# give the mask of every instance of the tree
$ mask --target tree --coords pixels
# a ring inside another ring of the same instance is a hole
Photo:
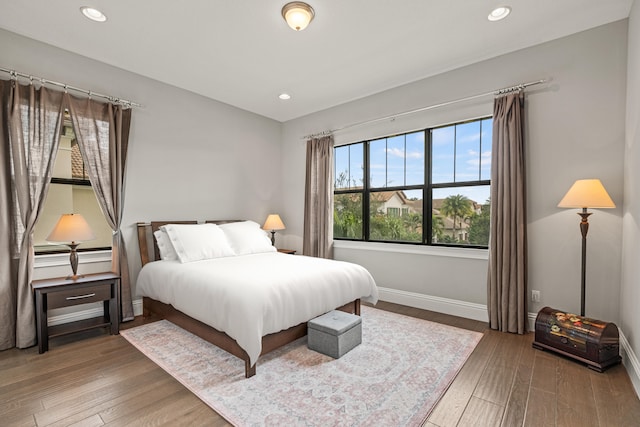
[[[442,216],[438,215],[432,214],[432,238],[434,242],[441,242],[444,236],[444,220]]]
[[[487,246],[489,241],[490,225],[490,200],[489,198],[481,208],[481,212],[478,214],[474,213],[470,218],[469,235],[469,241],[471,244]]]
[[[334,236],[338,237],[358,239],[362,238],[362,202],[360,194],[339,194],[334,196]]]
[[[344,194],[338,194],[334,196],[334,210],[333,215],[334,223],[333,228],[335,237],[358,239],[362,239],[362,198],[360,194],[356,193],[346,193]],[[338,174],[336,178],[336,188],[344,188],[349,186],[348,172],[344,171]],[[356,186],[354,181],[353,186]]]
[[[409,232],[414,233],[421,233],[422,227],[422,214],[415,212],[410,212],[402,215],[404,226]]]
[[[453,237],[454,241],[457,241],[457,228],[456,230],[457,219],[460,218],[460,223],[465,218],[470,217],[474,212],[472,206],[472,202],[467,197],[460,194],[452,195],[446,198],[443,202],[440,212],[444,215],[453,219]]]

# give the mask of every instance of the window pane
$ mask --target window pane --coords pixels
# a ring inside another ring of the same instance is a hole
[[[492,130],[493,122],[492,118],[482,120],[481,125],[482,132],[481,133],[481,180],[491,180],[491,169],[492,147]]]
[[[480,121],[473,122],[456,125],[456,152],[455,182],[478,181],[480,176]]]
[[[334,163],[335,189],[344,189],[349,187],[349,170],[350,166],[349,161],[349,146],[341,146],[334,149]]]
[[[405,185],[404,172],[405,149],[404,136],[400,135],[391,138],[387,138],[387,146],[386,150],[387,160],[387,174],[385,187],[396,187]]]
[[[362,195],[358,193],[351,193],[347,194],[336,194],[334,197],[334,237],[340,238],[359,239],[363,239],[362,204]]]
[[[370,181],[369,186],[372,188],[382,188],[386,187],[387,178],[386,175],[387,169],[386,138],[369,142],[370,170]]]
[[[345,189],[362,188],[363,184],[363,143],[355,144],[337,147],[334,149],[335,189]]]
[[[422,242],[422,223],[423,199],[422,190],[412,190],[410,191],[394,191],[372,192],[370,196],[370,240],[409,242]]]
[[[490,193],[490,186],[471,186],[433,189],[432,209],[432,237],[433,243],[445,243],[487,246],[489,237]]]
[[[406,137],[406,185],[422,185],[424,181],[425,146],[424,131],[407,134]]]
[[[411,185],[420,185],[424,183],[424,131],[375,140],[370,142],[370,180],[370,188],[376,188],[399,187]]]
[[[96,240],[81,242],[79,249],[107,247],[112,247],[112,232],[98,204],[93,188],[85,185],[51,184],[41,213],[34,230],[34,246],[36,252],[62,250],[69,250],[66,246],[48,242],[46,238],[53,229],[62,214],[73,213],[81,213],[96,236]]]
[[[81,154],[70,122],[66,122],[63,128],[61,136],[58,150],[51,177],[69,179],[80,179],[89,180],[88,176],[85,170]]]
[[[350,150],[350,188],[352,189],[356,188],[361,189],[364,185],[364,167],[363,163],[364,159],[364,143],[360,143],[358,144],[353,144],[349,146]]]
[[[455,138],[455,126],[446,126],[448,127],[439,128],[432,130],[432,183],[439,183],[454,182]]]

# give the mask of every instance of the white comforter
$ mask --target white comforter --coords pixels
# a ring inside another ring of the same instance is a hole
[[[182,264],[177,261],[159,261],[148,263],[142,268],[137,281],[137,293],[171,305],[184,313],[225,333],[235,340],[249,355],[251,365],[255,364],[261,352],[261,336],[280,331],[304,322],[358,298],[373,303],[378,301],[378,290],[372,277],[366,269],[357,264],[274,252],[213,259]]]

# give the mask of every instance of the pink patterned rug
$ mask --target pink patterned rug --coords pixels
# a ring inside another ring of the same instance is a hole
[[[422,424],[454,378],[481,338],[483,334],[362,306],[363,343],[338,360],[307,349],[305,337],[260,358],[257,367],[257,375],[249,379],[244,379],[244,362],[167,321],[161,321],[121,331],[121,335],[231,423],[237,426],[418,426]]]

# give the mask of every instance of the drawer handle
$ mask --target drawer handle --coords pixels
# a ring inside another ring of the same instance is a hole
[[[76,296],[66,297],[66,300],[72,300],[83,299],[92,297],[96,295],[95,293],[92,293],[83,295]]]

